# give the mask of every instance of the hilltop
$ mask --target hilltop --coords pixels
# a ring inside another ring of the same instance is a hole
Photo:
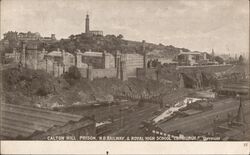
[[[48,47],[46,48],[49,50],[56,49],[54,48],[59,47],[66,50],[70,52],[74,52],[76,49],[80,49],[82,51],[86,51],[90,49],[94,51],[100,51],[100,52],[105,50],[113,54],[118,50],[122,53],[134,53],[143,54],[142,51],[142,42],[129,40],[124,39],[122,35],[118,35],[118,36],[113,35],[99,36],[101,35],[88,36],[84,34],[79,34],[81,35],[72,35],[67,39],[61,39],[58,43]],[[175,47],[171,45],[166,46],[162,44],[156,45],[158,44],[148,43],[146,41],[146,50],[148,53],[149,57],[165,57],[172,58],[177,55],[180,51],[187,52],[191,52],[188,49]]]
[[[99,51],[101,52],[105,50],[113,54],[118,50],[122,53],[137,53],[142,54],[142,42],[127,40],[121,34],[117,36],[113,35],[104,35],[106,36],[98,35],[88,35],[85,33],[81,33],[83,34],[71,35],[67,38],[54,41],[34,40],[27,41],[27,44],[38,44],[38,49],[42,50],[43,47],[48,51],[52,51],[58,48],[64,49],[66,51],[73,53],[78,49],[82,51],[86,51],[91,49],[93,51]],[[177,55],[180,51],[187,52],[191,51],[188,49],[175,47],[171,45],[155,44],[146,42],[146,51],[148,52],[148,56],[151,58],[167,57],[171,59]],[[20,51],[21,49],[22,43],[16,35],[19,33],[9,31],[6,36],[1,42],[1,46],[0,50],[3,52],[11,52],[15,48]]]

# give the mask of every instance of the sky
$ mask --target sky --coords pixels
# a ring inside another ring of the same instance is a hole
[[[1,36],[8,31],[27,32],[27,31],[38,32],[43,36],[50,36],[51,33],[56,34],[57,39],[66,38],[72,34],[79,34],[85,31],[85,18],[87,11],[90,16],[90,30],[102,30],[105,34],[123,35],[125,39],[139,41],[146,40],[146,42],[159,43],[166,45],[171,45],[182,48],[187,48],[193,51],[211,52],[212,47],[216,54],[226,54],[235,55],[236,53],[249,52],[249,0],[104,0],[13,0],[2,0],[1,7]]]

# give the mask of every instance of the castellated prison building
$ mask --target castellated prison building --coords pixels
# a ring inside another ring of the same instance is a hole
[[[147,65],[144,65],[145,61],[145,56],[138,54],[121,54],[118,50],[114,56],[106,51],[102,52],[96,52],[91,50],[83,52],[78,50],[73,54],[58,48],[57,50],[49,52],[44,50],[39,51],[36,45],[29,45],[23,44],[21,53],[19,53],[14,50],[13,53],[8,53],[7,57],[12,57],[15,62],[24,67],[36,70],[43,70],[56,77],[60,77],[63,73],[68,72],[71,66],[76,66],[79,70],[83,78],[87,78],[91,80],[95,78],[117,78],[122,80],[126,80],[131,77],[136,77],[138,68],[142,69]]]

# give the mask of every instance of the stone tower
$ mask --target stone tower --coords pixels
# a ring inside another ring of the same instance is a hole
[[[89,15],[87,13],[85,21],[85,33],[89,33]]]

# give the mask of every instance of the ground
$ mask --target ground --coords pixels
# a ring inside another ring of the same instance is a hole
[[[58,110],[63,112],[81,115],[90,117],[94,115],[97,123],[109,120],[114,121],[111,125],[111,131],[105,135],[122,136],[122,135],[131,136],[143,136],[144,134],[143,130],[141,130],[141,124],[143,121],[152,119],[158,113],[162,113],[167,106],[172,106],[197,90],[184,88],[180,89],[176,86],[176,83],[163,83],[160,81],[148,80],[130,79],[127,81],[123,81],[116,79],[109,78],[96,79],[92,81],[88,81],[87,79],[78,79],[69,84],[63,77],[57,78],[53,77],[42,71],[37,71],[21,68],[10,67],[2,69],[4,74],[2,81],[3,93],[5,98],[4,102],[14,104],[26,104],[30,106],[36,106],[40,108],[46,108],[52,110]],[[230,104],[222,102],[214,105],[218,113],[222,112],[228,108],[228,106],[233,105],[234,100],[230,100]],[[207,117],[206,113],[199,114],[201,115],[192,116],[195,121],[199,117]],[[180,121],[180,126],[188,126],[191,124],[187,124],[184,120],[183,125]],[[179,120],[171,120],[175,122]],[[193,126],[197,126],[195,122]]]
[[[144,133],[139,128],[141,124],[142,121],[150,119],[155,116],[155,112],[164,110],[164,106],[163,108],[161,108],[159,103],[153,102],[145,102],[143,107],[138,106],[138,101],[126,101],[128,102],[123,102],[117,105],[99,107],[95,108],[78,108],[80,107],[75,108],[71,108],[65,109],[62,111],[67,112],[74,114],[77,114],[85,116],[90,116],[95,115],[96,121],[99,122],[106,121],[110,119],[110,116],[113,116],[114,122],[112,125],[112,132],[110,132],[110,134],[115,135],[143,135]],[[191,92],[193,92],[193,90],[187,89],[177,89],[177,90],[171,93],[166,94],[164,97],[164,103],[169,104],[167,105],[173,106],[176,102],[181,100]],[[122,109],[121,113],[120,109]]]

